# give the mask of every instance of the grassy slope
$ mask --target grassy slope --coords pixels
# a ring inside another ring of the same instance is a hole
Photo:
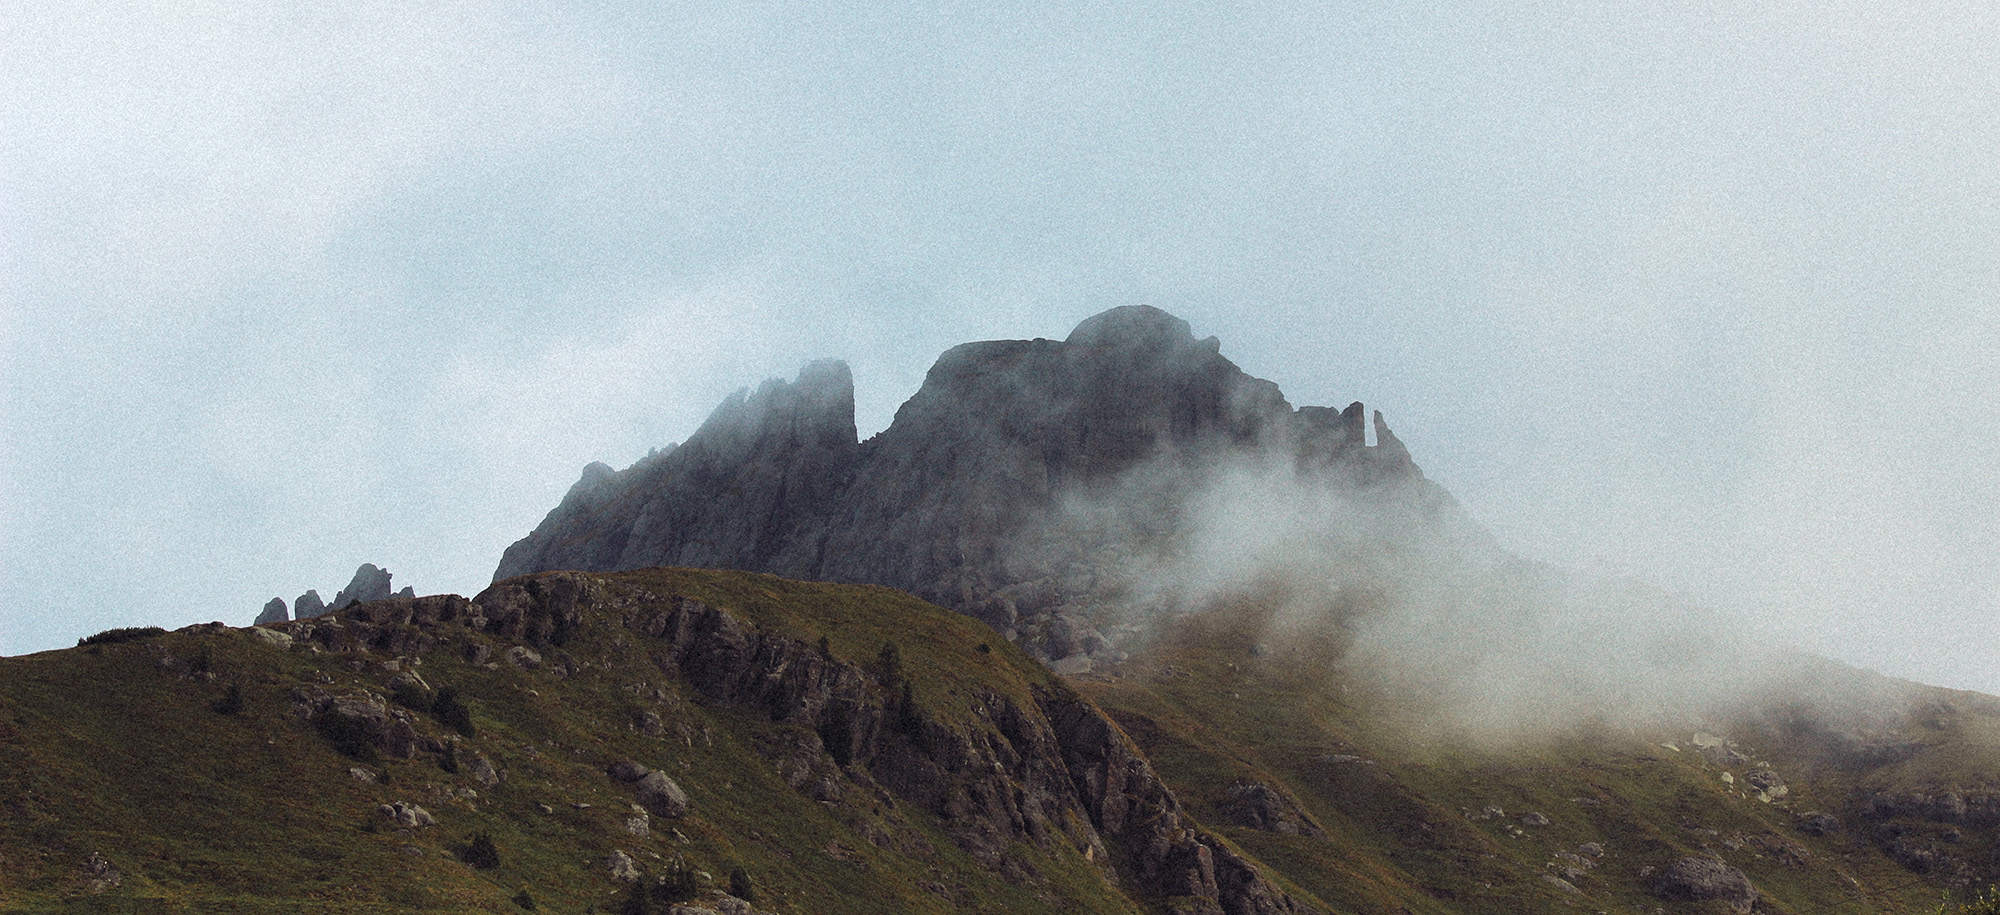
[[[325,677],[336,692],[384,686],[383,658],[278,650],[247,632],[183,633],[137,642],[0,660],[0,910],[247,912],[521,911],[510,899],[525,888],[545,912],[613,911],[626,891],[604,875],[604,857],[621,848],[652,870],[677,857],[718,878],[740,865],[754,877],[762,910],[805,913],[1140,912],[1074,853],[1016,849],[1037,875],[1008,882],[961,855],[927,815],[856,789],[843,804],[819,804],[786,787],[755,746],[779,728],[757,712],[708,705],[658,672],[640,639],[604,620],[584,628],[565,650],[594,664],[569,677],[466,664],[457,644],[427,654],[420,671],[433,686],[455,685],[473,705],[479,732],[464,749],[491,757],[508,779],[492,789],[442,770],[434,757],[364,764],[386,778],[371,785],[347,775],[353,765],[286,709],[292,688]],[[1784,771],[1794,795],[1774,805],[1752,799],[1691,751],[1663,747],[1688,735],[1602,730],[1496,752],[1396,724],[1339,671],[1337,637],[1297,639],[1270,658],[1250,654],[1255,613],[1193,618],[1118,674],[1076,684],[1121,722],[1199,820],[1275,871],[1281,883],[1339,912],[1647,911],[1662,905],[1644,892],[1644,869],[1710,850],[1747,872],[1765,894],[1766,912],[1931,912],[1938,895],[1853,829],[1816,839],[1795,829],[1797,812],[1848,805],[1858,792],[1990,784],[2000,765],[2000,712],[1990,698],[1932,691],[1953,709],[1907,725],[1904,736],[1933,748],[1900,764],[1859,771],[1828,764],[1810,745],[1766,726],[1732,733]],[[606,577],[608,596],[648,602],[686,595],[726,608],[748,622],[864,663],[894,641],[930,714],[951,721],[985,690],[1024,700],[1051,675],[979,624],[886,589],[808,584],[743,573],[654,570]],[[640,839],[623,830],[630,793],[603,776],[604,764],[627,757],[670,772],[690,793],[695,812]],[[1230,783],[1248,777],[1295,797],[1327,837],[1286,836],[1229,826],[1218,804]],[[1584,842],[1601,842],[1607,855],[1568,892],[1544,878]],[[96,850],[123,870],[124,885],[100,896],[80,895],[80,862]],[[423,804],[440,825],[404,834],[372,812],[391,800]],[[480,831],[493,836],[502,864],[479,871],[457,861],[452,848]],[[662,712],[676,736],[648,739],[631,724],[646,709]],[[246,708],[233,717],[212,710],[230,683],[242,686]],[[901,835],[906,853],[877,847],[865,835]],[[1526,812],[1546,814],[1549,826],[1521,827]],[[190,676],[190,662],[204,657],[209,676]],[[1479,818],[1489,804],[1507,816]]]
[[[1302,637],[1270,657],[1254,657],[1250,647],[1260,622],[1254,609],[1187,619],[1143,656],[1108,676],[1085,677],[1076,685],[1125,725],[1195,815],[1300,886],[1341,909],[1358,912],[1652,911],[1663,904],[1645,891],[1648,871],[1689,855],[1714,852],[1745,872],[1765,895],[1762,912],[1930,912],[1940,892],[1848,830],[1818,839],[1796,829],[1800,812],[1839,808],[1870,780],[1903,784],[1967,783],[1974,773],[1996,774],[2000,715],[1964,713],[1947,733],[1927,738],[1933,749],[1900,766],[1859,775],[1779,757],[1794,794],[1773,804],[1757,800],[1740,780],[1732,784],[1690,748],[1668,749],[1689,735],[1600,728],[1497,750],[1396,723],[1380,713],[1383,703],[1340,675],[1337,636]],[[1251,778],[1291,794],[1327,833],[1325,840],[1232,827],[1218,808],[1230,783]],[[1565,863],[1555,855],[1599,842],[1608,853],[1570,892],[1545,878]],[[1770,746],[1770,732],[1742,728],[1743,740]],[[1531,812],[1548,816],[1548,826],[1523,827],[1519,817]],[[1481,817],[1487,806],[1502,808],[1506,816]]]
[[[455,644],[424,655],[420,672],[433,687],[454,685],[468,698],[479,730],[460,756],[485,753],[507,777],[490,790],[441,769],[435,756],[364,764],[341,756],[304,721],[285,713],[291,689],[325,675],[334,691],[384,687],[383,658],[279,650],[246,631],[176,634],[137,642],[0,659],[0,909],[11,911],[361,912],[522,910],[509,899],[525,888],[543,912],[612,911],[627,891],[605,876],[604,859],[619,848],[655,870],[676,856],[719,879],[739,865],[756,881],[760,909],[782,912],[1138,912],[1073,854],[1018,850],[1037,875],[1012,885],[962,855],[927,816],[885,798],[838,805],[818,803],[787,788],[753,743],[778,728],[758,713],[705,705],[662,675],[628,633],[592,624],[565,648],[579,658],[608,660],[559,682],[550,672],[469,666]],[[948,710],[978,688],[1019,695],[1047,673],[978,624],[885,589],[807,585],[747,574],[655,571],[614,579],[613,589],[701,598],[765,627],[812,641],[825,634],[836,656],[861,662],[896,641],[927,707]],[[624,831],[630,793],[603,776],[604,765],[624,757],[666,770],[688,790],[694,813],[677,822],[654,818],[651,837]],[[124,874],[122,887],[96,897],[79,896],[80,864],[93,850],[105,854]],[[395,801],[417,802],[436,816],[438,826],[405,834],[375,815],[377,805]],[[453,847],[487,832],[500,850],[500,867],[479,871],[457,861]],[[663,709],[679,740],[648,739],[630,725],[641,708]],[[877,848],[866,832],[918,837],[912,854]],[[233,717],[212,710],[230,684],[241,684],[246,708]],[[385,775],[381,783],[367,784],[347,774],[359,764]],[[187,661],[202,657],[212,678],[188,675]],[[420,730],[441,736],[447,730],[425,716]]]

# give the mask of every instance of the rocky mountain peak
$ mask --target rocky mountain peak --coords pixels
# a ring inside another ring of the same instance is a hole
[[[1292,408],[1274,383],[1248,375],[1221,354],[1216,338],[1197,339],[1188,322],[1156,308],[1128,305],[1085,319],[1065,338],[966,343],[944,352],[886,430],[863,444],[856,439],[852,374],[840,361],[812,362],[792,381],[772,380],[729,397],[686,442],[614,474],[595,464],[535,532],[507,549],[495,578],[556,569],[611,571],[661,565],[740,569],[814,580],[885,584],[980,617],[1045,656],[1062,644],[1116,650],[1089,627],[1127,586],[1102,557],[1173,548],[1186,526],[1187,503],[1210,477],[1236,464],[1281,468],[1312,486],[1395,490],[1382,510],[1436,514],[1456,508],[1422,473],[1376,414],[1378,446],[1367,446],[1365,409]],[[1135,517],[1111,524],[1073,516],[1078,500],[1118,506]],[[1051,625],[1060,619],[1077,638],[1050,639]]]

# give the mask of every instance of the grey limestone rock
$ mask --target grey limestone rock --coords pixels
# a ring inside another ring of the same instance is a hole
[[[266,604],[254,621],[252,625],[261,625],[287,622],[291,619],[287,605],[281,597],[275,597]]]
[[[639,803],[652,815],[673,819],[685,816],[689,809],[689,799],[679,785],[663,773],[655,770],[635,782]]]
[[[296,619],[307,619],[323,615],[328,609],[315,590],[308,590],[294,602],[294,615]]]
[[[617,881],[630,883],[639,880],[641,876],[635,860],[623,850],[615,850],[607,857],[605,866],[610,877]]]
[[[1735,912],[1747,915],[1752,912],[1759,894],[1755,887],[1744,873],[1715,858],[1703,857],[1687,857],[1674,862],[1655,877],[1650,889],[1657,898],[1668,901],[1696,902],[1717,900]]]
[[[435,820],[425,809],[419,806],[402,802],[380,805],[377,809],[378,814],[404,828],[421,828],[435,825]]]
[[[338,592],[332,604],[334,609],[343,609],[352,604],[390,599],[391,595],[391,573],[370,563],[364,563],[358,569],[347,587]]]

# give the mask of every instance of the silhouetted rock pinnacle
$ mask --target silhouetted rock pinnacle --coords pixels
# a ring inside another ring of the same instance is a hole
[[[344,608],[354,603],[366,603],[379,600],[385,600],[391,598],[391,573],[370,563],[364,563],[358,569],[348,586],[337,593],[332,606],[336,609]]]
[[[1130,585],[1103,564],[1108,551],[1164,548],[1179,528],[1180,501],[1212,471],[1235,462],[1263,462],[1332,487],[1389,492],[1417,511],[1451,510],[1449,497],[1427,481],[1376,413],[1376,446],[1368,446],[1363,407],[1292,409],[1274,383],[1251,377],[1221,355],[1217,338],[1196,339],[1187,322],[1155,308],[1128,305],[1086,319],[1063,341],[1040,339],[967,343],[945,352],[887,430],[865,442],[856,441],[852,376],[842,362],[813,362],[791,383],[775,380],[729,397],[688,441],[618,472],[594,463],[538,528],[505,552],[495,580],[546,570],[608,571],[653,566],[731,567],[804,579],[884,584],[980,617],[1039,653],[1110,649],[1085,623]],[[1093,500],[1113,503],[1120,517],[1075,508]],[[1068,615],[1082,619],[1057,628],[1059,646],[1050,644],[1050,623]]]
[[[260,625],[287,622],[291,619],[287,605],[281,597],[275,597],[266,604],[254,621],[253,625]]]

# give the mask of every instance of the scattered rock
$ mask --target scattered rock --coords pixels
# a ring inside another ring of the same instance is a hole
[[[633,882],[639,880],[641,876],[640,872],[634,859],[622,850],[614,850],[608,857],[606,861],[606,867],[612,879],[622,882]]]
[[[82,863],[82,888],[84,892],[94,895],[103,893],[122,885],[122,871],[100,852],[92,852]]]
[[[381,805],[376,809],[379,814],[403,827],[410,828],[422,828],[436,825],[433,818],[423,807],[402,802]]]
[[[514,646],[507,649],[504,656],[508,663],[518,668],[525,669],[533,669],[539,667],[543,661],[542,656],[537,652],[525,646]]]
[[[1576,853],[1581,856],[1593,859],[1599,859],[1605,856],[1605,850],[1601,843],[1593,842],[1587,842],[1578,846]]]
[[[350,776],[358,781],[372,784],[378,782],[379,778],[378,774],[368,769],[360,767],[349,767],[347,771]]]
[[[1532,812],[1521,816],[1520,821],[1521,825],[1525,827],[1545,827],[1551,824],[1548,817],[1538,812]]]
[[[637,804],[633,804],[628,812],[625,823],[626,830],[633,835],[643,837],[650,835],[650,816],[647,810]]]
[[[1759,798],[1768,802],[1788,796],[1789,789],[1778,773],[1766,766],[1751,770],[1744,779],[1757,793]]]
[[[644,776],[636,782],[639,803],[652,814],[672,819],[686,815],[689,809],[689,800],[680,786],[662,772],[654,771]]]
[[[252,624],[258,626],[273,623],[281,623],[290,621],[290,616],[288,608],[284,600],[280,597],[274,597],[263,608]]]
[[[1694,901],[1718,900],[1740,915],[1751,914],[1759,894],[1745,874],[1715,858],[1703,857],[1685,857],[1662,870],[1653,880],[1650,889],[1654,896],[1666,901]]]
[[[465,766],[464,770],[467,775],[484,787],[491,788],[503,782],[503,775],[486,756],[475,754]]]
[[[1798,827],[1800,831],[1813,836],[1824,836],[1839,830],[1842,825],[1840,820],[1832,814],[1822,811],[1811,811],[1802,815],[1799,820]]]

